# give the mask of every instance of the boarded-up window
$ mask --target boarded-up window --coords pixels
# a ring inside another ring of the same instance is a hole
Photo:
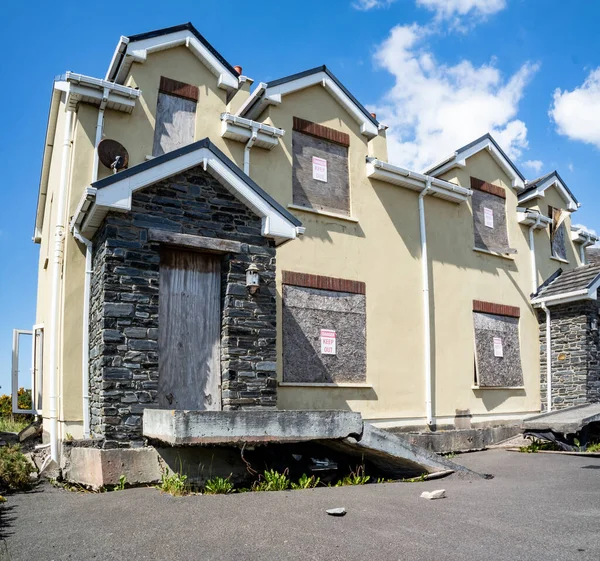
[[[474,243],[476,248],[502,253],[514,253],[517,252],[509,247],[506,214],[506,196],[503,188],[471,177],[472,198],[474,233]]]
[[[161,76],[156,113],[156,124],[153,148],[153,156],[158,156],[194,142],[196,108],[198,99],[198,87],[166,78]]]
[[[511,307],[475,302],[473,314],[475,342],[475,354],[476,384],[480,387],[518,387],[523,385],[523,377],[520,353],[518,308],[516,312]],[[485,309],[502,313],[489,313],[477,310]],[[503,315],[507,313],[512,315]]]
[[[348,159],[349,136],[342,132],[294,117],[294,129],[292,135],[293,169],[293,204],[312,209],[330,211],[350,215],[350,205]]]
[[[283,285],[283,382],[312,383],[361,383],[366,381],[366,318],[364,284],[351,281],[291,273],[295,277],[307,277],[310,282],[298,282],[310,286]],[[360,293],[318,288],[313,286],[322,286],[329,281],[341,281],[337,286],[333,282],[328,283],[335,289],[351,289],[358,284]]]
[[[550,235],[552,256],[555,257],[566,260],[567,259],[566,246],[566,228],[565,221],[568,213],[565,210],[548,206],[548,214],[552,221],[550,225]]]

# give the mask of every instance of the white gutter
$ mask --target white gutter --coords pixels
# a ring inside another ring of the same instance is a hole
[[[431,366],[431,336],[430,307],[428,259],[425,216],[424,205],[424,197],[428,195],[431,191],[431,180],[428,178],[426,186],[419,195],[418,200],[422,268],[423,315],[424,329],[424,359],[425,381],[425,402],[427,425],[430,426],[434,425],[432,394],[433,380]]]
[[[49,328],[49,378],[48,382],[50,428],[49,432],[51,453],[52,460],[58,463],[58,424],[57,387],[58,347],[59,307],[62,268],[64,252],[65,219],[66,203],[66,193],[69,179],[69,175],[73,122],[73,111],[67,109],[65,118],[61,168],[56,207],[56,217],[53,267],[52,271],[50,321]]]
[[[547,391],[547,412],[552,411],[552,370],[551,357],[552,359],[551,350],[551,316],[550,311],[546,304],[542,302],[541,307],[546,316],[546,363]]]

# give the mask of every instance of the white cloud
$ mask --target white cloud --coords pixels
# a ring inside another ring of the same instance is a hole
[[[569,171],[572,172],[574,171],[574,165],[571,163],[569,163],[568,166]]]
[[[352,7],[358,10],[362,11],[366,11],[374,9],[382,8],[390,6],[395,0],[356,0],[352,3]]]
[[[494,14],[502,10],[506,7],[506,0],[416,0],[417,5],[434,12],[438,19],[449,20],[461,16],[471,15],[481,19]]]
[[[539,173],[541,170],[543,166],[543,162],[539,160],[528,160],[524,162],[523,163],[524,166],[529,168],[535,172],[535,173]]]
[[[553,95],[553,103],[548,114],[556,123],[558,132],[572,140],[577,140],[594,145],[600,149],[600,67],[590,72],[583,84],[571,91],[556,89]]]
[[[390,127],[388,134],[389,161],[411,168],[423,168],[487,132],[491,132],[510,158],[518,158],[527,144],[527,129],[524,123],[516,118],[519,104],[526,86],[537,69],[537,65],[527,63],[511,76],[505,78],[492,62],[477,67],[467,60],[463,60],[454,65],[445,65],[438,62],[432,53],[421,45],[431,32],[414,24],[394,26],[389,36],[378,48],[375,57],[377,64],[394,75],[395,84],[375,107],[379,119]]]

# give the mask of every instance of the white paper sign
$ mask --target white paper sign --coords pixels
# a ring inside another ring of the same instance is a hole
[[[336,355],[336,331],[330,330],[326,330],[322,329],[320,332],[321,354],[332,355]]]
[[[318,157],[312,156],[313,179],[323,182],[327,182],[327,160]]]
[[[499,337],[494,337],[493,339],[494,351],[494,356],[497,357],[503,357],[503,350],[502,339]]]
[[[494,219],[493,210],[489,208],[485,207],[484,208],[484,222],[485,226],[490,228],[494,228]]]

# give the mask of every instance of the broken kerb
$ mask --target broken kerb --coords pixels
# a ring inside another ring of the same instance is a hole
[[[345,411],[296,411],[274,410],[248,411],[198,411],[145,409],[143,419],[143,432],[146,437],[172,445],[191,445],[251,443],[279,443],[318,440],[341,439],[353,436],[359,438],[363,431],[363,423],[360,413]]]
[[[555,433],[568,434],[574,434],[579,432],[591,423],[600,422],[600,403],[588,403],[541,414],[525,419],[522,425],[524,432],[535,431],[545,431],[549,430]]]

